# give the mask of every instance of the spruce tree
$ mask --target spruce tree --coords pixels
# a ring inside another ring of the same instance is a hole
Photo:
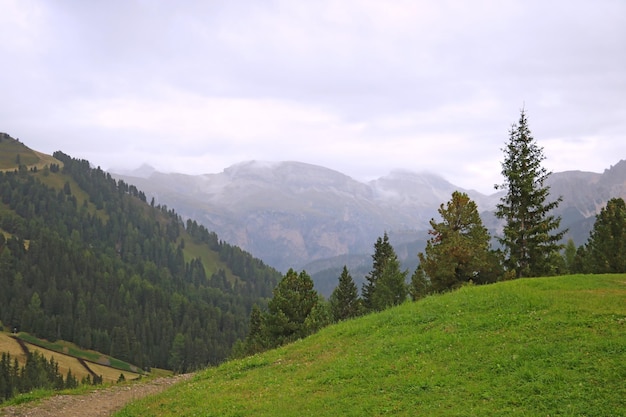
[[[361,301],[358,294],[358,289],[345,264],[339,279],[338,285],[334,290],[330,297],[330,306],[332,315],[334,321],[339,321],[358,316],[361,312]]]
[[[427,295],[432,291],[432,287],[430,282],[427,278],[424,271],[422,266],[418,265],[411,278],[409,289],[409,293],[413,302],[423,298]]]
[[[596,273],[622,273],[626,272],[626,202],[621,198],[613,198],[608,201],[606,206],[601,211],[597,217],[586,246],[586,250],[588,254],[587,272]]]
[[[363,285],[362,292],[363,304],[366,311],[379,311],[391,306],[402,303],[407,298],[408,290],[405,282],[408,271],[400,271],[400,263],[394,250],[389,241],[388,235],[385,231],[383,238],[379,237],[374,245],[373,264],[372,271],[365,277],[367,282]]]
[[[265,318],[261,310],[257,304],[254,304],[250,316],[250,327],[249,332],[245,340],[245,354],[255,354],[263,351],[267,349],[267,340]]]
[[[504,149],[505,157],[501,170],[506,182],[501,185],[496,185],[496,189],[505,189],[506,193],[497,206],[496,216],[505,221],[503,236],[498,239],[504,247],[506,268],[510,271],[514,271],[517,277],[539,276],[550,272],[550,258],[563,247],[559,243],[566,231],[556,232],[560,225],[560,217],[551,214],[561,201],[560,197],[548,203],[550,187],[543,185],[550,173],[541,165],[544,160],[543,148],[539,147],[531,134],[525,113],[522,109],[518,124],[513,124],[510,133],[509,140]]]

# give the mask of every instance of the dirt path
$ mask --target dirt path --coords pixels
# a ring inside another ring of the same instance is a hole
[[[193,374],[185,374],[172,377],[156,379],[148,382],[126,384],[98,390],[82,395],[57,395],[33,404],[29,404],[0,408],[0,417],[54,417],[58,416],[69,417],[81,417],[85,416],[102,417],[109,416],[116,411],[120,410],[123,406],[130,402],[162,391],[176,383],[190,378]]]

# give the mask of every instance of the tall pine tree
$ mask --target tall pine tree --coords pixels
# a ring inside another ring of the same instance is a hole
[[[388,235],[385,231],[383,238],[378,238],[374,246],[375,251],[372,256],[373,262],[373,270],[365,277],[367,282],[363,285],[362,292],[362,296],[364,307],[366,311],[379,311],[391,306],[399,304],[405,301],[408,294],[408,289],[405,281],[408,271],[400,271],[400,263],[394,250],[389,241]]]
[[[597,217],[585,249],[588,253],[587,272],[596,273],[621,273],[626,272],[626,202],[621,198],[613,198],[608,201],[606,206],[601,211]]]
[[[358,293],[358,289],[345,264],[339,279],[338,285],[334,290],[330,297],[330,307],[333,318],[335,321],[339,321],[351,318],[360,315],[362,307]]]
[[[499,240],[504,247],[506,256],[505,265],[509,271],[515,271],[516,277],[538,276],[550,273],[550,258],[563,247],[559,243],[566,231],[556,232],[560,225],[560,218],[550,213],[560,204],[561,198],[548,202],[550,187],[543,185],[550,173],[541,165],[544,160],[543,148],[537,145],[529,129],[525,113],[522,109],[518,124],[513,124],[510,133],[509,140],[504,149],[505,157],[502,167],[502,174],[505,179],[504,184],[495,186],[507,191],[497,206],[496,216],[505,221],[503,236]]]

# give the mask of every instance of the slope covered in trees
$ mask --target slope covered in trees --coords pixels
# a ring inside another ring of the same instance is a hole
[[[265,305],[281,274],[240,249],[220,241],[216,235],[194,221],[184,222],[174,210],[148,203],[143,193],[133,186],[114,179],[99,168],[91,168],[88,161],[74,159],[60,152],[55,152],[57,163],[38,168],[34,160],[27,166],[13,156],[17,168],[0,173],[0,321],[5,327],[16,328],[50,340],[62,339],[133,363],[142,367],[161,367],[184,371],[219,362],[227,357],[234,342],[247,334],[249,316],[254,304]],[[13,139],[2,137],[5,144]]]

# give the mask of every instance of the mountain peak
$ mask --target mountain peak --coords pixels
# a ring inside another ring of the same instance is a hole
[[[150,178],[151,175],[157,172],[155,168],[148,164],[144,163],[137,168],[131,170],[125,169],[116,169],[114,168],[110,170],[113,172],[122,175],[145,179]]]

